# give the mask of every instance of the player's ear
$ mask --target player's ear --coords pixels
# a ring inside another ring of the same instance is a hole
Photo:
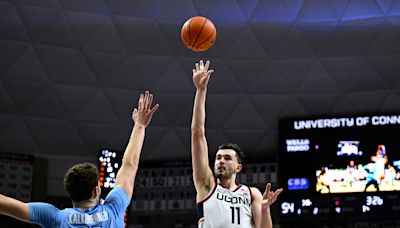
[[[97,186],[95,186],[92,190],[92,198],[95,198],[97,195]]]
[[[99,185],[98,185],[94,187],[92,191],[92,196],[93,198],[97,197],[100,193],[100,189]]]
[[[238,163],[236,167],[236,173],[238,173],[242,171],[242,164]]]

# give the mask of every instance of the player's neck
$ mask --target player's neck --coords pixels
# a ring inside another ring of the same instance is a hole
[[[73,203],[73,207],[76,208],[83,209],[81,210],[86,210],[96,205],[97,203],[96,199],[94,198],[93,198],[79,202],[71,202]]]
[[[226,188],[232,191],[236,189],[237,187],[237,185],[235,181],[237,176],[233,175],[229,178],[225,179],[218,178],[218,184],[219,184],[225,188]]]

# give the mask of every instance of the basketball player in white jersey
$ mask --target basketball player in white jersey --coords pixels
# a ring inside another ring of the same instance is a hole
[[[235,182],[236,176],[242,169],[241,158],[242,160],[242,151],[236,144],[224,144],[219,147],[216,154],[213,173],[209,166],[208,149],[205,133],[205,108],[207,85],[213,70],[209,70],[209,61],[206,62],[200,61],[193,70],[193,82],[196,88],[191,128],[192,132],[192,156],[193,176],[196,193],[197,211],[199,219],[198,223],[200,228],[232,228],[236,227],[247,228],[253,227],[258,228],[268,228],[272,227],[272,221],[270,213],[270,205],[275,202],[282,189],[271,191],[271,186],[268,182],[263,196],[257,188],[238,184]]]

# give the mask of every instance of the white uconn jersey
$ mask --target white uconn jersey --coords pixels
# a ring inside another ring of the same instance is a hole
[[[239,185],[233,192],[225,188],[218,184],[216,186],[208,197],[201,202],[197,203],[197,214],[199,218],[198,225],[199,228],[232,228],[236,227],[247,228],[252,228],[252,212],[251,208],[252,200],[250,188],[244,185]]]

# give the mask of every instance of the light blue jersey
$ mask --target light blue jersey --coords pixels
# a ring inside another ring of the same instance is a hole
[[[61,210],[48,203],[29,203],[30,213],[30,222],[34,224],[38,224],[43,227],[60,228],[115,228],[120,228],[124,227],[124,217],[125,211],[130,202],[130,198],[124,190],[119,187],[115,187],[107,196],[103,204],[99,204],[84,211],[77,208],[68,208]]]

